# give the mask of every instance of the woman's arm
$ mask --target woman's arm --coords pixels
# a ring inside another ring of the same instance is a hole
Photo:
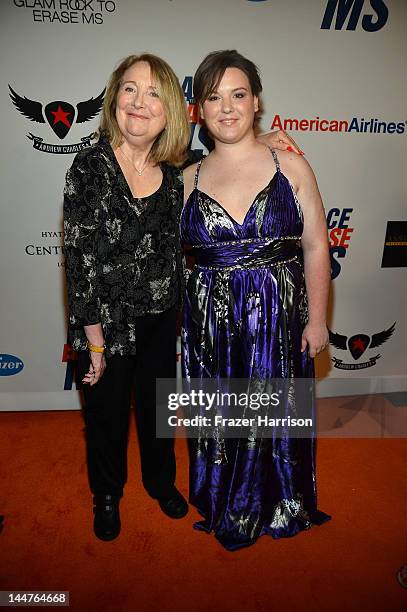
[[[309,309],[309,319],[302,336],[302,352],[308,346],[310,357],[314,357],[328,345],[328,332],[326,324],[326,317],[329,293],[331,272],[326,219],[322,201],[314,174],[308,162],[302,157],[290,154],[287,163],[287,174],[295,177],[292,182],[297,188],[297,195],[304,215],[304,227],[302,237],[302,246],[304,257],[304,269]]]

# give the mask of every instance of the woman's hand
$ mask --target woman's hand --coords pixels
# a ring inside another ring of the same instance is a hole
[[[318,354],[325,349],[329,342],[329,337],[326,325],[322,324],[314,324],[308,323],[305,327],[303,331],[302,337],[301,352],[304,352],[308,345],[309,355],[312,359]]]
[[[103,350],[100,352],[89,350],[90,362],[90,366],[89,370],[82,380],[83,383],[92,386],[96,384],[100,379],[106,367],[106,360],[104,356]],[[100,348],[104,347],[104,337],[101,323],[84,326],[85,335],[87,337],[89,349],[93,345]]]
[[[91,386],[95,385],[101,378],[106,367],[106,360],[104,354],[90,351],[89,350],[90,360],[91,361],[89,370],[82,380],[82,383],[87,384]]]
[[[257,137],[257,140],[275,149],[280,150],[285,150],[296,153],[300,155],[304,155],[304,153],[298,146],[294,140],[283,130],[278,130],[273,132],[269,132],[265,134],[262,134]]]

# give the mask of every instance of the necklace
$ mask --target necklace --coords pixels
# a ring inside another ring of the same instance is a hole
[[[146,168],[149,162],[148,156],[142,168],[140,169],[139,170],[136,166],[128,156],[122,151],[121,147],[118,147],[122,155],[132,166],[137,172],[140,177]]]

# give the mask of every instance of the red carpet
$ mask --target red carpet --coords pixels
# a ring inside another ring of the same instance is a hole
[[[198,516],[193,508],[184,520],[174,521],[162,515],[157,504],[146,495],[140,483],[137,444],[132,423],[129,453],[129,481],[121,504],[122,534],[112,543],[102,543],[93,536],[91,502],[86,475],[82,416],[77,412],[0,413],[3,435],[0,453],[2,493],[0,513],[5,515],[4,529],[0,536],[2,552],[0,589],[5,590],[70,590],[70,609],[81,611],[146,611],[152,609],[187,611],[271,611],[407,610],[407,590],[401,587],[396,578],[397,570],[407,562],[407,439],[321,439],[318,444],[318,474],[319,508],[333,515],[331,522],[283,541],[262,537],[255,546],[233,553],[224,551],[214,537],[191,529]],[[187,494],[187,457],[185,441],[177,440],[178,484],[182,493]]]

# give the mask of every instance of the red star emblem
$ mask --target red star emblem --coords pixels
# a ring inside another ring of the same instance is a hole
[[[353,350],[358,349],[363,353],[365,350],[365,344],[361,338],[360,337],[355,340],[354,340],[352,344]]]
[[[72,113],[66,112],[65,113],[60,105],[59,104],[57,111],[51,111],[51,112],[54,116],[54,120],[53,125],[58,124],[56,123],[61,122],[63,123],[69,127],[71,127],[71,125],[69,122],[67,117]]]

